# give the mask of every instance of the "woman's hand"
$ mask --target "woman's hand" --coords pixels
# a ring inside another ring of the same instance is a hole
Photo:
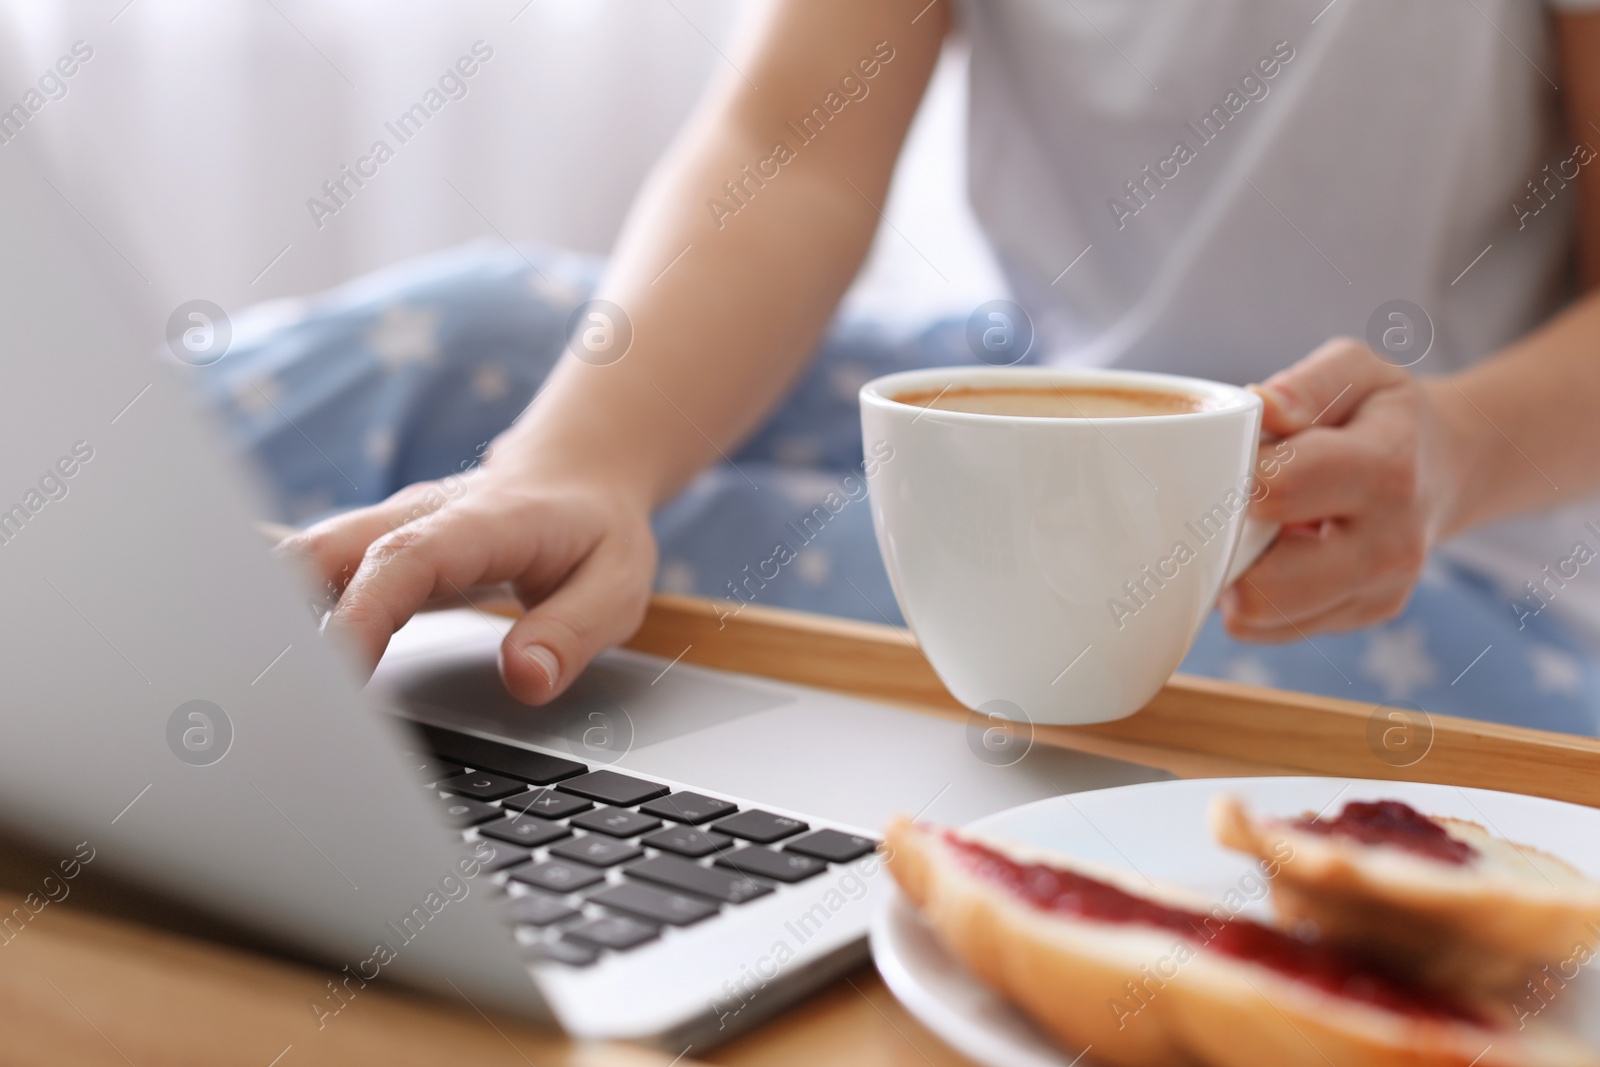
[[[1276,544],[1220,598],[1224,627],[1235,638],[1261,642],[1288,642],[1319,632],[1352,630],[1393,618],[1401,612],[1434,544],[1452,528],[1452,515],[1468,463],[1461,395],[1446,381],[1425,382],[1382,360],[1361,342],[1336,338],[1257,388],[1264,400],[1263,433],[1287,439],[1288,445],[1262,445],[1260,471],[1277,470],[1264,480],[1265,494],[1252,505],[1255,516],[1284,525]]]
[[[304,556],[340,597],[328,624],[354,647],[370,671],[395,631],[430,599],[464,593],[473,586],[509,582],[528,611],[513,626],[500,647],[500,671],[509,692],[524,703],[543,704],[564,690],[596,653],[630,636],[643,618],[657,561],[647,502],[600,478],[553,478],[518,468],[499,469],[491,462],[471,473],[408,487],[381,503],[329,519],[283,542],[282,550]]]

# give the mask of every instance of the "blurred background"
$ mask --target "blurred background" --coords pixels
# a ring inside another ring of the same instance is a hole
[[[208,298],[232,313],[266,299],[313,292],[399,260],[470,240],[537,241],[597,254],[609,250],[635,191],[713,74],[724,68],[740,23],[756,5],[729,0],[6,0],[4,9],[25,49],[0,71],[0,107],[11,107],[80,39],[94,54],[19,135],[49,150],[61,167],[60,192],[129,265],[129,279],[162,314],[188,299]],[[949,48],[900,164],[878,239],[848,304],[899,319],[966,312],[977,302],[1005,293],[966,203],[964,181],[965,55],[958,41]],[[466,85],[403,146],[385,130],[480,40],[494,53]],[[336,214],[315,221],[307,203],[382,137],[398,150]]]

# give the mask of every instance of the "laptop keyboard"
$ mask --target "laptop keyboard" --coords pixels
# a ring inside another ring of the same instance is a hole
[[[677,791],[649,779],[435,727],[417,724],[429,753],[414,756],[413,768],[435,795],[442,817],[489,857],[484,866],[509,891],[509,918],[537,960],[578,968],[657,940],[668,932],[694,925],[872,852],[877,841],[834,829],[812,829],[807,822],[692,791]]]

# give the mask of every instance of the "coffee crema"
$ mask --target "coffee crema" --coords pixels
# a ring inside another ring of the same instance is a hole
[[[897,402],[937,410],[989,415],[1050,418],[1112,418],[1187,414],[1211,409],[1217,406],[1213,400],[1197,394],[1151,389],[1064,385],[1037,386],[961,386],[941,390],[925,389],[899,393],[890,398]]]

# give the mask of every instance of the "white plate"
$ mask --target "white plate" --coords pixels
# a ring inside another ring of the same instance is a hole
[[[1261,881],[1256,864],[1213,843],[1206,820],[1210,798],[1225,791],[1240,795],[1255,809],[1278,817],[1337,810],[1349,800],[1399,799],[1426,813],[1475,821],[1499,836],[1547,850],[1597,879],[1600,871],[1600,810],[1508,793],[1426,784],[1344,779],[1281,777],[1171,781],[1066,795],[1004,811],[973,823],[970,829],[995,837],[1049,848],[1191,888],[1219,902],[1229,893],[1248,895]],[[890,892],[875,916],[871,934],[873,957],[887,985],[914,1016],[962,1054],[991,1067],[1093,1067],[1093,1060],[1052,1044],[1021,1014],[979,982],[942,949],[903,895]],[[1561,1023],[1600,1045],[1600,983],[1591,967],[1540,1020]],[[1242,911],[1265,919],[1271,913],[1264,894]]]

